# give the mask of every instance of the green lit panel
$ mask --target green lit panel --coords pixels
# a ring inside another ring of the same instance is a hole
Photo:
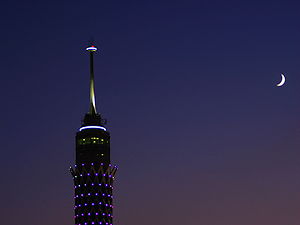
[[[108,141],[103,141],[105,140],[97,137],[88,137],[86,138],[82,138],[78,140],[78,144],[81,145],[97,144],[104,144],[105,142],[108,143]]]

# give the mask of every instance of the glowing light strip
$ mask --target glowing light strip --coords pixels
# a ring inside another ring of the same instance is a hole
[[[86,127],[82,127],[78,130],[81,131],[87,129],[101,129],[105,131],[106,131],[106,128],[105,128],[101,126],[84,126]]]
[[[97,51],[97,48],[93,46],[89,47],[87,47],[86,50],[89,51]]]

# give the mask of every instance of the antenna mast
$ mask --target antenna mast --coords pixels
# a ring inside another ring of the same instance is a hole
[[[97,49],[94,45],[90,45],[92,46],[86,48],[86,49],[90,54],[90,105],[89,114],[93,115],[97,114],[96,107],[95,96],[94,79],[94,67],[93,58],[94,54],[97,50]]]

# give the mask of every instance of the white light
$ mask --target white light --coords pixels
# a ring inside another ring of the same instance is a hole
[[[97,51],[97,48],[93,46],[89,47],[87,47],[86,50],[89,51]]]
[[[82,127],[78,130],[81,131],[85,129],[101,129],[105,131],[106,131],[106,128],[105,128],[101,126],[84,126],[86,127]]]

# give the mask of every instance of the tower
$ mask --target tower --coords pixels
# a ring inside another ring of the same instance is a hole
[[[112,193],[114,176],[118,167],[112,166],[110,162],[110,134],[104,126],[104,121],[96,109],[94,82],[94,66],[93,64],[94,54],[98,49],[93,45],[85,49],[89,52],[90,62],[90,101],[89,112],[85,114],[82,125],[76,135],[76,163],[74,168],[69,168],[73,177],[75,193],[74,197],[75,201],[75,225],[112,225],[113,221],[113,197]]]

